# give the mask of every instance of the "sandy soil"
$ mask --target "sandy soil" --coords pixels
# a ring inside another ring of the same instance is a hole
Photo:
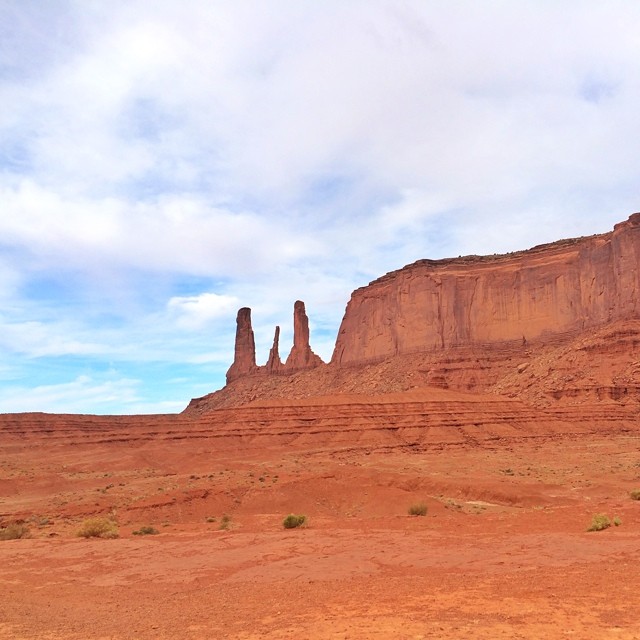
[[[0,431],[0,521],[25,520],[33,537],[0,542],[0,638],[45,640],[78,639],[350,638],[640,638],[640,502],[629,499],[629,491],[640,486],[640,429],[610,423],[583,434],[577,426],[548,435],[529,426],[492,439],[443,437],[419,444],[370,444],[356,433],[332,446],[304,445],[251,446],[250,440],[218,451],[216,437],[181,430],[179,439],[133,437],[141,425],[121,419],[118,429],[127,437],[98,437],[96,427],[51,428],[46,432],[22,422],[19,431]],[[89,515],[114,516],[121,536],[116,540],[82,539],[74,534]],[[597,512],[620,518],[621,524],[596,533],[585,531]],[[290,512],[307,514],[307,527],[285,531],[281,520]],[[422,501],[429,507],[425,517],[407,515],[408,506]],[[131,533],[144,524],[158,528],[159,535],[137,536]],[[177,433],[170,421],[158,431]],[[221,528],[224,513],[230,518],[228,528]]]

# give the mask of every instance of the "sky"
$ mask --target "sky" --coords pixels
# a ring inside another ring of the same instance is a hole
[[[640,209],[640,3],[635,0],[415,0],[0,0],[0,412],[148,413],[181,411],[191,399],[221,388],[233,357],[236,312],[251,306],[258,364],[266,363],[275,325],[281,325],[280,353],[285,358],[291,346],[293,302],[303,299],[309,316],[312,348],[327,362],[352,290],[418,259],[514,251],[563,238],[602,233]]]

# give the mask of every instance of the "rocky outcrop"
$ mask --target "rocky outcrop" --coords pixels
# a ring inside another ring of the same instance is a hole
[[[482,257],[476,256],[447,260],[421,260],[398,271],[390,273],[353,293],[340,327],[331,363],[337,367],[379,361],[399,355],[422,352],[432,353],[460,347],[490,348],[508,343],[524,345],[565,339],[612,322],[640,317],[640,214],[634,214],[626,222],[616,225],[613,232],[580,239],[563,241],[508,255]]]
[[[310,343],[309,321],[306,314],[304,302],[296,301],[294,307],[294,343],[286,362],[282,363],[279,353],[279,343],[280,327],[276,326],[273,344],[267,362],[264,366],[256,366],[256,359],[254,335],[251,323],[251,309],[246,307],[238,310],[234,361],[227,373],[226,378],[228,384],[240,378],[256,375],[285,375],[316,367],[325,363],[311,350]]]

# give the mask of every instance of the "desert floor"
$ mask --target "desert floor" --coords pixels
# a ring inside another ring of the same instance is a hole
[[[54,433],[5,435],[0,442],[0,520],[6,524],[20,518],[30,526],[31,538],[0,542],[0,638],[45,640],[105,639],[344,638],[640,638],[640,501],[631,500],[628,492],[640,486],[640,429],[607,427],[588,434],[523,432],[486,439],[399,446],[368,444],[364,438],[342,446],[252,446],[249,441],[217,452],[215,438],[182,436],[178,439],[84,438],[81,427],[59,439]],[[83,519],[92,515],[112,516],[119,523],[119,539],[82,539],[75,535]],[[621,524],[596,533],[587,531],[594,513],[619,518]],[[281,521],[290,512],[308,515],[307,526],[285,531]],[[427,516],[409,516],[408,507],[423,501],[428,507]],[[132,535],[142,524],[156,527],[159,535]]]

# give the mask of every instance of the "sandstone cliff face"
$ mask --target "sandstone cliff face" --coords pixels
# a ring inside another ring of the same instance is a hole
[[[354,292],[348,305],[340,329],[331,363],[339,367],[378,361],[403,354],[442,351],[452,347],[476,346],[485,347],[512,342],[524,344],[554,341],[616,321],[640,317],[640,214],[635,214],[608,233],[583,239],[563,241],[508,255],[491,257],[471,257],[437,261],[423,260],[391,273]]]

